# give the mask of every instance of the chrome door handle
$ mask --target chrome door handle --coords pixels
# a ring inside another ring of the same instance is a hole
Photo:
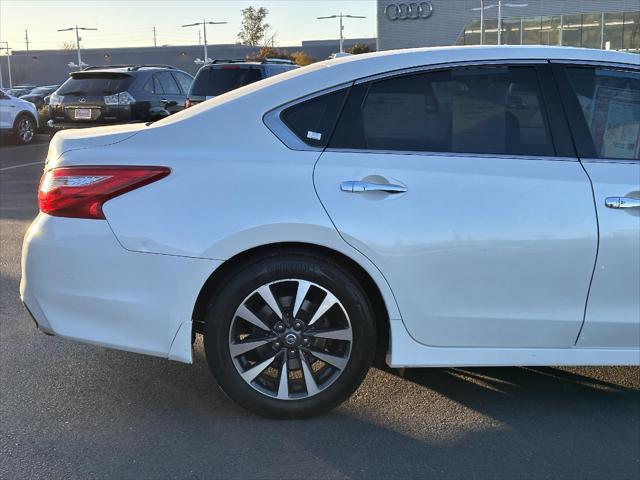
[[[355,193],[372,192],[382,192],[392,194],[403,193],[407,191],[407,188],[401,185],[391,184],[383,184],[360,181],[345,181],[340,184],[340,187],[343,192]]]
[[[605,200],[605,206],[609,208],[617,209],[630,208],[640,208],[640,199],[636,198],[628,197],[607,197]]]

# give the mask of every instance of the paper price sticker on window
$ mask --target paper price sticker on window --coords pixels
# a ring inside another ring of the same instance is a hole
[[[308,131],[307,134],[307,138],[314,140],[319,141],[321,140],[322,134],[318,132],[310,131]]]

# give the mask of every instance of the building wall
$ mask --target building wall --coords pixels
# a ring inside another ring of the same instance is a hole
[[[466,25],[480,18],[480,12],[471,10],[480,6],[480,0],[429,0],[433,7],[432,15],[428,19],[389,20],[384,12],[387,6],[400,3],[412,3],[408,1],[394,0],[378,0],[377,7],[378,50],[431,46],[455,45]],[[519,0],[511,3],[527,3],[528,7],[513,8],[503,7],[503,18],[548,15],[557,15],[587,13],[639,11],[640,4],[639,0]],[[485,19],[497,19],[497,7],[485,11]],[[498,0],[485,0],[485,5],[496,4]]]
[[[168,64],[192,74],[196,73],[200,65],[193,63],[196,58],[203,58],[203,45],[179,46],[136,48],[120,48],[86,49],[82,50],[82,62],[91,65],[144,64]],[[69,62],[77,63],[77,50],[33,50],[31,51],[13,51],[11,58],[12,83],[16,85],[22,83],[31,83],[39,85],[50,84],[58,84],[64,82],[70,72],[77,69],[68,67]],[[321,41],[304,41],[301,46],[277,47],[290,53],[303,50],[317,60],[326,59],[329,55],[339,50],[339,40],[323,40]],[[213,59],[243,59],[249,54],[257,52],[258,48],[248,46],[231,44],[229,45],[208,45],[208,56]],[[9,87],[7,57],[0,56],[0,65],[4,87]],[[345,48],[349,48],[357,43],[365,43],[375,50],[375,38],[345,40]]]

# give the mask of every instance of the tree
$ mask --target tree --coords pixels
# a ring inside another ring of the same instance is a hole
[[[286,51],[270,47],[263,47],[258,51],[253,54],[247,55],[246,59],[250,61],[261,61],[267,58],[284,59],[293,60],[292,56]]]
[[[368,53],[371,52],[369,45],[361,43],[359,43],[348,49],[347,48],[347,52],[355,55],[356,54]]]
[[[295,64],[301,66],[305,66],[315,62],[315,60],[312,56],[305,52],[302,51],[292,52],[291,57]]]
[[[252,6],[250,6],[241,10],[242,18],[242,23],[240,32],[238,34],[238,38],[243,45],[257,46],[261,44],[270,26],[265,21],[268,11],[264,6],[257,9]]]
[[[64,50],[76,50],[76,45],[74,42],[68,41],[66,41],[61,44],[61,49]]]

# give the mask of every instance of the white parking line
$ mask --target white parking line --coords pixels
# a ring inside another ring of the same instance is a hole
[[[43,142],[39,143],[36,143],[24,145],[5,147],[0,148],[0,154],[1,156],[2,152],[13,151],[26,148],[47,146],[48,148],[49,143],[47,142]]]
[[[0,172],[1,171],[9,170],[14,169],[29,166],[40,164],[44,164],[45,161],[43,160],[41,161],[28,163],[17,165],[6,167],[0,168]]]

